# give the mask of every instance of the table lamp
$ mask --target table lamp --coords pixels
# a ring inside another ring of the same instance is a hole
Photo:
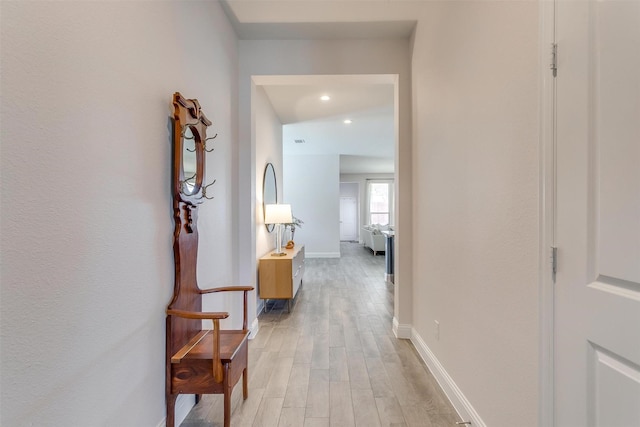
[[[271,256],[283,256],[287,254],[282,251],[282,225],[292,223],[292,216],[291,205],[287,204],[265,204],[265,224],[276,224],[276,251]]]

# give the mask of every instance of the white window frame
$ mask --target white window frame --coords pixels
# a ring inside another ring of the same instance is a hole
[[[394,179],[367,179],[366,192],[366,218],[369,225],[371,224],[371,218],[372,214],[381,213],[388,213],[389,217],[389,221],[388,224],[393,227],[395,219],[394,204]],[[370,198],[371,184],[375,184],[383,183],[387,184],[389,189],[388,208],[388,212],[372,212],[370,208]]]

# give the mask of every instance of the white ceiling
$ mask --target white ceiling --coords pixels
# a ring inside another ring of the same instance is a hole
[[[318,83],[311,85],[282,85],[264,86],[266,93],[283,124],[288,124],[336,116],[346,117],[354,112],[371,109],[377,107],[393,107],[394,87],[390,84],[346,83]],[[328,95],[331,99],[325,102],[319,98],[324,95]]]
[[[286,155],[316,155],[337,154],[341,156],[341,173],[393,173],[394,169],[395,124],[394,115],[394,85],[390,79],[373,79],[369,76],[346,76],[342,78],[337,76],[283,76],[276,80],[262,85],[277,115],[283,124],[283,150]],[[319,98],[323,95],[328,95],[331,99],[325,102]],[[345,119],[353,120],[351,124],[344,124]],[[310,78],[301,81],[303,77]]]

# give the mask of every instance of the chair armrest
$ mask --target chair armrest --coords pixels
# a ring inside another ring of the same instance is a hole
[[[199,292],[201,294],[206,294],[219,292],[234,291],[244,291],[243,316],[243,330],[248,330],[247,309],[247,292],[255,289],[251,286],[230,286],[228,287],[223,287],[204,289],[200,289]]]
[[[254,287],[250,286],[230,286],[228,287],[223,287],[204,289],[200,289],[199,292],[201,294],[205,294],[218,292],[235,291],[250,291],[254,290]]]
[[[229,313],[225,312],[197,312],[171,309],[167,309],[165,313],[169,316],[176,316],[189,319],[204,320],[212,320],[214,326],[213,331],[212,365],[214,381],[220,384],[223,380],[223,369],[220,357],[220,340],[219,335],[220,327],[219,323],[220,319],[225,319],[229,317]],[[180,358],[190,351],[204,335],[195,336],[196,341],[189,343],[178,352]],[[177,353],[174,357],[178,357]]]
[[[229,312],[196,312],[181,310],[167,309],[165,314],[190,319],[210,320],[219,319],[225,319],[229,317]]]

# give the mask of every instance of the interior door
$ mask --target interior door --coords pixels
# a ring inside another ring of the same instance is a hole
[[[578,426],[625,427],[640,426],[640,1],[558,0],[556,4],[556,36],[558,55],[558,72],[556,80],[556,245],[558,249],[558,268],[555,285],[554,342],[555,423],[557,427]]]
[[[354,241],[358,239],[357,228],[357,200],[353,197],[340,197],[340,241]]]

